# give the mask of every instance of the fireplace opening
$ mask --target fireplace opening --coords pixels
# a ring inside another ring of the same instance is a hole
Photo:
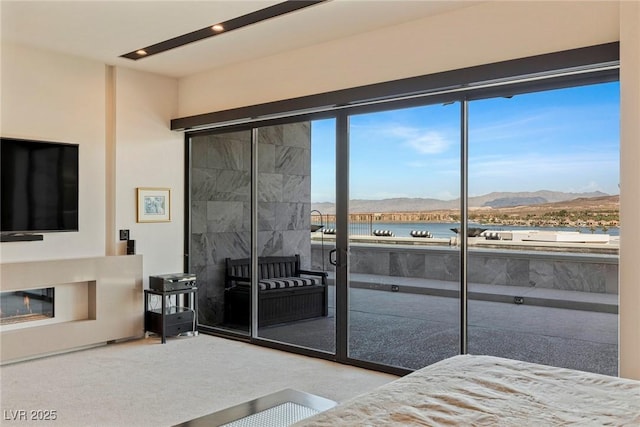
[[[54,287],[47,288],[0,292],[0,325],[5,325],[52,318],[54,317]]]

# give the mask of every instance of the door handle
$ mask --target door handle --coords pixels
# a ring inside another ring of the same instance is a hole
[[[329,261],[331,265],[337,266],[337,251],[336,249],[332,249],[329,253]]]

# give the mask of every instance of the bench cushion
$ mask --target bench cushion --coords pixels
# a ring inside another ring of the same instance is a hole
[[[322,283],[320,278],[292,277],[280,277],[282,278],[265,279],[259,280],[259,289],[263,290],[280,289],[314,285],[318,285]],[[239,282],[238,285],[241,286],[249,286],[249,283],[245,282]]]
[[[266,279],[259,280],[259,289],[262,290],[278,289],[322,284],[319,278],[286,277],[282,278]]]

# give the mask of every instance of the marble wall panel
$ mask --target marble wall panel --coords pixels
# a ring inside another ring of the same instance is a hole
[[[242,170],[246,172],[250,172],[251,170],[252,158],[252,147],[251,143],[245,143],[247,144],[242,144],[241,148],[235,148],[242,151]]]
[[[201,272],[198,276],[198,281],[199,323],[210,325],[220,324],[223,320],[224,312],[224,269],[216,266],[207,266],[206,272]],[[200,280],[200,277],[206,277],[206,280]]]
[[[258,232],[258,256],[276,256],[283,255],[284,251],[283,232],[278,230],[274,231],[268,231]]]
[[[441,280],[446,280],[448,273],[446,263],[446,256],[443,254],[430,254],[428,253],[424,255],[425,257],[425,261],[424,278],[430,279]]]
[[[210,136],[214,142],[217,141],[231,141],[237,143],[235,144],[248,145],[251,143],[252,133],[250,130],[239,130],[241,131],[230,132],[226,132]]]
[[[191,241],[190,264],[193,267],[202,267],[207,265],[212,262],[210,248],[209,235],[206,233],[201,233],[199,234],[191,234]]]
[[[618,281],[619,273],[619,268],[618,264],[605,264],[603,268],[604,268],[605,280],[606,284],[605,288],[607,293],[618,294],[619,290],[619,285]]]
[[[506,285],[515,286],[523,286],[527,287],[531,286],[530,279],[530,272],[529,261],[528,259],[512,258],[506,258]]]
[[[197,281],[197,285],[200,289],[201,285],[203,288],[208,282],[208,277],[207,272],[209,267],[205,264],[206,265],[192,265],[190,269],[189,268],[189,273],[196,275]]]
[[[258,231],[273,231],[280,228],[277,227],[277,208],[282,204],[278,203],[264,202],[259,202],[258,207]],[[245,208],[245,213],[250,215],[250,203]]]
[[[209,233],[208,237],[210,256],[211,261],[210,266],[223,266],[226,258],[246,258],[250,256],[250,250],[251,246],[250,239],[250,232],[246,231],[244,232],[227,232]]]
[[[349,259],[350,263],[350,271],[353,273],[371,274],[384,275],[390,275],[390,256],[389,252],[385,252],[366,250],[351,248],[351,255]]]
[[[193,168],[191,176],[191,199],[195,201],[202,201],[213,200],[216,190],[216,183],[218,174],[218,170],[203,168]]]
[[[199,234],[207,232],[207,202],[203,201],[193,201],[191,204],[191,232],[195,234]]]
[[[215,169],[230,170],[244,170],[245,162],[245,150],[241,147],[246,144],[237,140],[220,138],[218,137],[208,145],[207,162],[207,167]]]
[[[288,124],[283,127],[283,145],[304,148],[310,148],[311,134],[311,122],[302,122],[300,123]]]
[[[258,129],[258,143],[262,144],[281,145],[284,137],[284,128],[291,126],[292,125],[277,125],[264,127]]]
[[[276,209],[275,213],[276,219],[275,228],[279,230],[309,230],[310,234],[310,217],[309,204],[303,203],[278,203],[274,205]]]
[[[390,264],[389,269],[391,276],[409,277],[420,278],[424,278],[426,273],[425,270],[425,255],[423,254],[404,252],[391,252],[389,260]]]
[[[208,161],[209,143],[207,138],[199,137],[193,137],[191,144],[191,150],[192,168],[206,168],[208,165]]]
[[[197,293],[199,312],[199,323],[206,323],[202,321],[205,320],[207,316],[205,313],[202,313],[202,307],[205,307],[207,300],[206,296],[208,288],[212,286],[209,280],[207,272],[209,268],[205,265],[199,266],[194,266],[192,265],[189,270],[189,273],[195,274],[197,279],[198,293]]]
[[[283,251],[282,255],[287,256],[299,254],[301,259],[301,268],[305,269],[309,269],[311,265],[310,244],[310,232],[303,230],[290,230],[282,232],[283,242]]]
[[[258,171],[265,173],[276,173],[275,160],[275,156],[276,148],[274,144],[258,143]]]
[[[283,199],[283,177],[281,174],[259,173],[258,182],[258,200],[262,202],[281,202]]]
[[[595,292],[602,293],[606,292],[605,273],[605,269],[603,264],[574,263],[561,261],[553,262],[555,279],[554,284],[554,288],[559,289],[571,290],[587,292]]]
[[[506,259],[502,258],[488,258],[483,256],[471,255],[468,258],[468,281],[474,283],[505,285],[507,284]]]
[[[307,203],[310,204],[311,196],[311,180],[310,176],[292,175],[285,175],[283,178],[283,201]]]
[[[252,219],[251,212],[251,203],[252,202],[248,201],[247,202],[243,202],[243,230],[248,231],[252,230],[251,229],[251,223]]]
[[[250,200],[251,182],[249,173],[244,171],[222,170],[217,173],[215,191],[210,200],[239,200],[246,201]]]
[[[543,288],[554,288],[555,276],[555,272],[553,263],[547,260],[531,259],[529,265],[529,280],[530,286],[533,286]]]
[[[244,205],[242,202],[230,201],[209,201],[207,204],[207,232],[216,232],[239,231],[244,230]]]
[[[452,254],[432,253],[425,253],[425,273],[423,277],[427,279],[444,280],[458,280],[459,276],[459,267],[460,263],[458,254],[452,252]]]
[[[296,147],[284,146],[275,146],[275,172],[287,175],[309,175],[310,171],[310,150]]]

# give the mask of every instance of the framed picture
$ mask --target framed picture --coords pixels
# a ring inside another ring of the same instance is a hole
[[[171,190],[168,188],[143,188],[139,187],[137,190],[137,222],[169,222],[171,219]]]

